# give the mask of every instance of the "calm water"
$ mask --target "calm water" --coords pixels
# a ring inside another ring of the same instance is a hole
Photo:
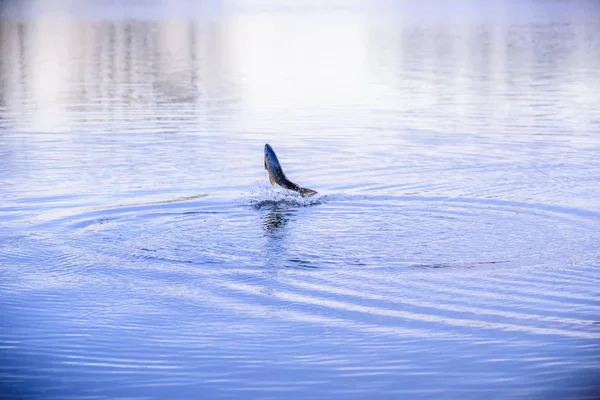
[[[600,6],[595,1],[449,2],[329,2],[226,1],[218,2],[131,2],[126,6],[103,2],[2,2],[0,30],[0,397],[4,399],[210,399],[523,398],[591,398],[599,395],[600,316]],[[307,200],[270,185],[263,164],[263,144],[273,145],[289,178],[320,193]]]

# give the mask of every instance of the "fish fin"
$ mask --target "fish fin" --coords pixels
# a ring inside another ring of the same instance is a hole
[[[270,174],[269,176],[269,180],[271,184],[271,185],[275,185],[275,181],[274,180],[271,176]]]
[[[305,188],[301,188],[300,193],[302,197],[309,197],[314,195],[318,193],[317,192],[311,189]]]

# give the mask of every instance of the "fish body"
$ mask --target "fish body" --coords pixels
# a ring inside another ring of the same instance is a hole
[[[277,184],[284,188],[298,192],[304,197],[308,197],[318,193],[311,189],[303,188],[292,182],[288,179],[283,171],[278,159],[273,149],[269,144],[265,144],[264,151],[264,164],[265,168],[268,172],[271,185]]]

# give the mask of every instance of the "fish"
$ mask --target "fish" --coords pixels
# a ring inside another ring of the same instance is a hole
[[[303,197],[309,197],[318,193],[314,190],[300,187],[300,186],[290,181],[286,176],[273,149],[269,144],[265,144],[264,151],[264,167],[268,172],[270,184],[274,185],[277,184],[286,189],[298,192]]]

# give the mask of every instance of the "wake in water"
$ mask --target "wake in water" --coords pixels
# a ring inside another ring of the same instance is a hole
[[[312,206],[325,203],[328,198],[326,195],[319,194],[309,197],[303,197],[296,193],[291,191],[279,189],[262,185],[257,183],[249,192],[249,197],[244,199],[246,203],[257,209],[276,206],[281,207],[303,207]]]

